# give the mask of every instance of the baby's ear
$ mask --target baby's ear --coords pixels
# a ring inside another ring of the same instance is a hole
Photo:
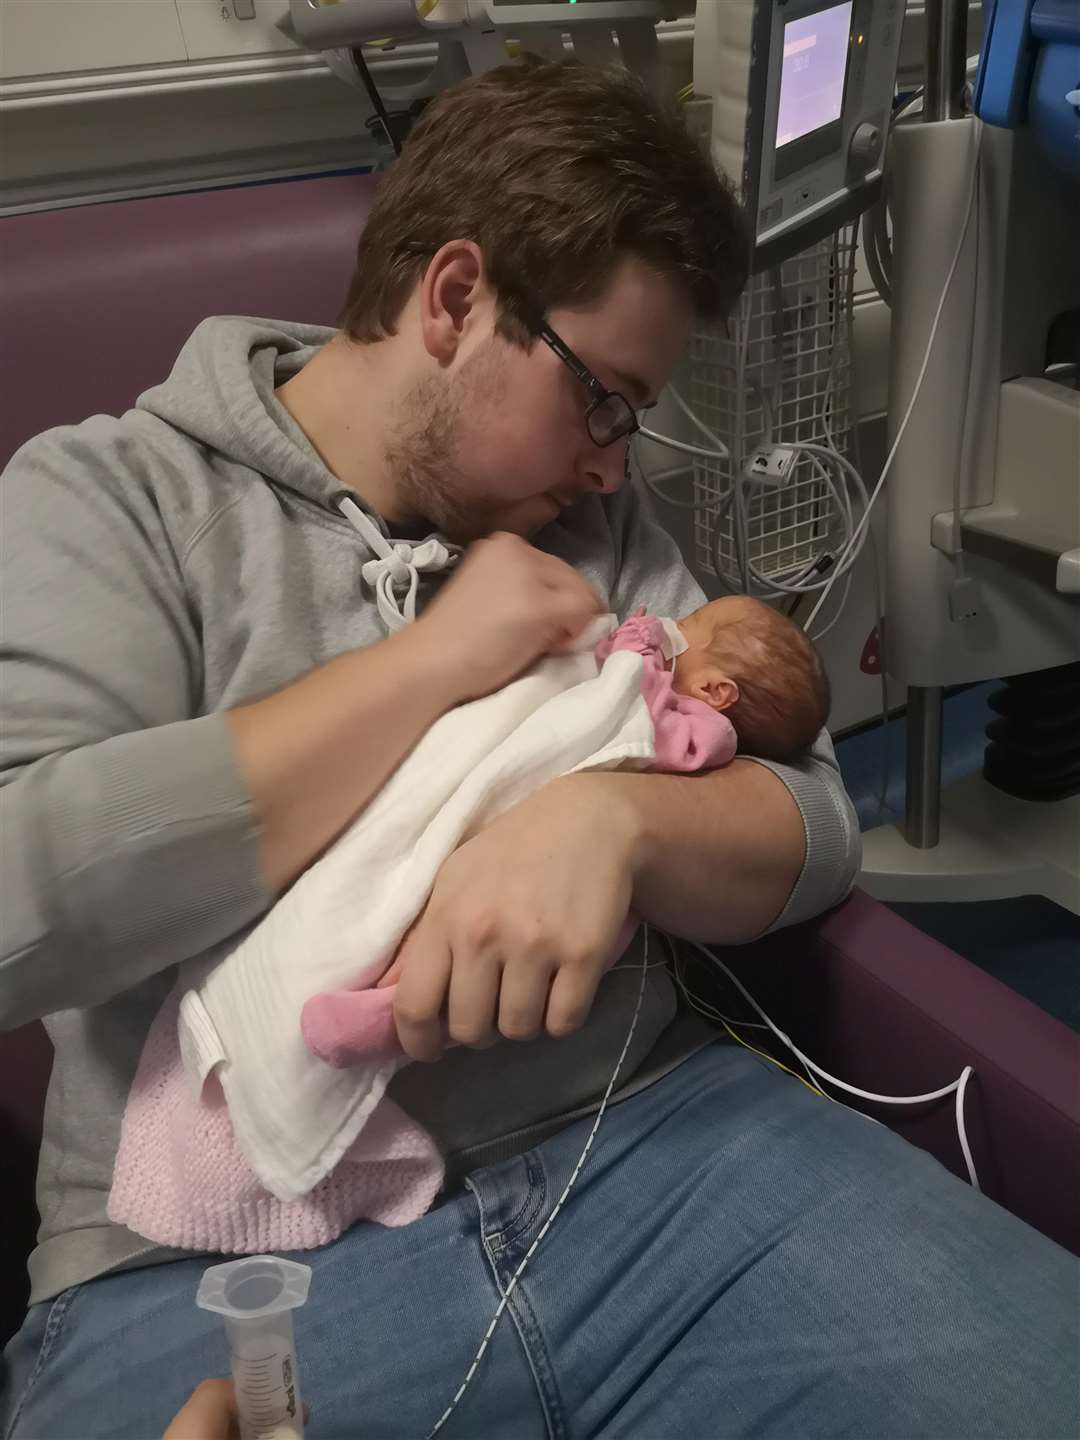
[[[739,689],[737,683],[728,675],[717,667],[705,666],[696,672],[689,687],[691,695],[720,713],[729,709],[739,700]]]

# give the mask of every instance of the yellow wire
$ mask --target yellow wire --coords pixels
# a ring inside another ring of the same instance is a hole
[[[764,1052],[754,1047],[737,1035],[725,1021],[721,1020],[720,1022],[731,1037],[738,1043],[763,1059],[786,1073],[820,1098],[826,1098],[823,1092],[778,1060]]]

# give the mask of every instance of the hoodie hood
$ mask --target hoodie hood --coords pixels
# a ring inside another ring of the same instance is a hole
[[[288,489],[325,508],[331,508],[343,489],[273,391],[294,375],[337,333],[331,328],[288,322],[227,316],[204,319],[183,347],[167,380],[139,396],[135,407],[157,417],[201,445],[261,474],[272,484]]]

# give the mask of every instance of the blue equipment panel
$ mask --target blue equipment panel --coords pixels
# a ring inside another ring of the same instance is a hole
[[[975,111],[986,123],[1007,128],[1027,125],[1052,163],[1067,174],[1080,180],[1080,0],[995,0],[984,21],[984,42],[975,95]]]

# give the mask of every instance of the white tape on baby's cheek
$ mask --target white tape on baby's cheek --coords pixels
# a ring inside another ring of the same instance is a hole
[[[663,648],[664,658],[673,662],[681,654],[688,650],[689,646],[680,628],[674,619],[661,617],[658,622],[663,630],[664,634],[664,643]]]

